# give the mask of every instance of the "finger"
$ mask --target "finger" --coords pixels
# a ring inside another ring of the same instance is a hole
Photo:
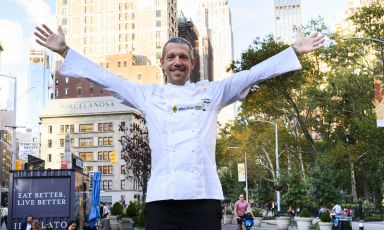
[[[64,33],[62,27],[60,25],[58,28],[59,35],[63,34]]]
[[[311,34],[310,37],[312,38],[316,38],[317,37],[319,33],[317,32],[315,32]]]
[[[47,26],[45,24],[42,25],[50,35],[51,34],[53,33],[51,29]]]
[[[41,40],[45,42],[47,41],[47,38],[36,32],[34,32],[35,37],[36,36]]]
[[[296,37],[298,37],[302,36],[302,31],[301,26],[297,26],[296,29]]]
[[[50,36],[48,35],[50,34],[46,34],[48,33],[39,27],[36,27],[36,28],[40,33],[46,37]]]
[[[41,41],[37,39],[35,39],[35,40],[38,44],[47,48],[48,48],[46,44]]]

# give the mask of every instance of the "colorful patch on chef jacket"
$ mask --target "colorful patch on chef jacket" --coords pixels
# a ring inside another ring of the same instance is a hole
[[[170,109],[175,113],[179,111],[197,110],[202,111],[206,111],[211,110],[211,107],[210,102],[208,103],[201,103],[194,106],[192,105],[185,106],[181,105],[175,105]]]

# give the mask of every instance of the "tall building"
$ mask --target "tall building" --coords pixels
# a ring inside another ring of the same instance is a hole
[[[8,203],[6,200],[7,198],[9,173],[11,169],[12,151],[10,148],[12,145],[12,132],[9,130],[4,129],[0,129],[0,183],[0,205],[3,206]]]
[[[228,4],[228,0],[199,0],[198,3],[197,10],[196,25],[201,36],[199,41],[206,46],[203,49],[206,53],[209,49],[210,44],[212,48],[213,72],[213,80],[221,80],[230,75],[232,73],[226,72],[233,59],[233,40],[231,16],[231,12]],[[220,123],[225,123],[230,120],[234,119],[236,112],[235,105],[231,105],[221,110],[218,118]],[[209,61],[209,56],[207,56],[203,61]],[[207,35],[209,40],[205,39]]]
[[[42,137],[41,150],[41,158],[45,160],[45,168],[60,169],[65,158],[65,138],[68,133],[70,140],[70,152],[84,161],[85,172],[98,171],[102,173],[101,181],[102,201],[114,202],[119,201],[123,193],[129,201],[139,194],[139,188],[137,182],[133,181],[128,181],[125,177],[125,163],[121,157],[121,146],[120,141],[123,133],[119,131],[120,127],[127,128],[135,124],[139,124],[142,118],[140,114],[135,110],[118,102],[117,100],[110,96],[108,97],[91,97],[51,100],[41,115],[41,133]],[[116,164],[112,164],[110,158],[112,152],[116,152]]]
[[[128,54],[131,53],[135,61],[135,65],[149,66],[154,65],[159,65],[163,44],[177,33],[177,19],[176,0],[155,1],[151,0],[90,1],[64,0],[57,2],[56,11],[58,21],[58,25],[61,25],[65,34],[67,43],[74,49],[105,68],[109,68],[110,64],[107,58],[110,55]],[[149,81],[155,83],[162,83],[163,79],[154,74]],[[92,96],[106,96],[105,92]],[[58,88],[58,94],[67,89]],[[82,87],[84,91],[89,91],[89,88]],[[60,76],[56,78],[61,82]]]
[[[199,41],[199,34],[196,27],[195,26],[191,19],[187,19],[183,14],[184,13],[180,12],[178,20],[178,36],[184,38],[190,42],[193,48],[194,57],[196,61],[195,67],[191,73],[190,78],[192,82],[196,82],[200,80],[204,80],[202,79],[200,73],[200,53],[199,48],[200,50]]]
[[[275,17],[276,37],[277,37],[288,43],[292,43],[295,37],[295,27],[300,26],[302,22],[301,15],[301,0],[274,0]]]
[[[39,123],[40,121],[39,116],[43,109],[53,97],[53,78],[50,69],[50,59],[46,52],[42,49],[31,49],[29,55],[28,76],[26,80],[26,90],[22,92],[18,99],[20,103],[23,103],[23,112],[28,115],[23,119],[22,124],[27,128],[32,130],[35,134],[35,135],[39,136]]]

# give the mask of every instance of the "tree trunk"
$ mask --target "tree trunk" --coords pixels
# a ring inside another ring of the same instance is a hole
[[[364,199],[367,204],[369,201],[369,191],[368,184],[369,176],[367,172],[365,173],[364,188]]]
[[[358,201],[357,193],[356,188],[356,182],[354,170],[354,165],[353,161],[350,160],[352,159],[349,159],[350,163],[350,169],[351,175],[350,173],[351,179],[351,188],[353,200],[354,203],[357,203]]]

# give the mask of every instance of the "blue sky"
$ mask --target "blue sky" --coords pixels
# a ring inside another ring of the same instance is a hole
[[[0,29],[1,27],[0,40],[4,47],[4,51],[1,56],[1,67],[0,72],[5,73],[11,73],[19,77],[19,85],[23,86],[23,80],[27,73],[28,69],[28,49],[38,45],[34,42],[33,31],[35,26],[44,23],[56,28],[55,9],[56,0],[0,0]],[[241,51],[246,49],[257,36],[261,37],[274,32],[274,21],[273,0],[229,0],[229,4],[232,12],[232,25],[234,40],[235,59],[239,58]],[[310,18],[315,18],[319,15],[325,18],[326,23],[331,24],[334,16],[338,13],[342,12],[345,5],[345,0],[302,0],[302,7],[303,23],[306,24]],[[196,0],[180,0],[179,6],[186,6],[191,10],[195,4]],[[7,91],[3,88],[0,92],[0,108],[2,108],[4,95]]]

